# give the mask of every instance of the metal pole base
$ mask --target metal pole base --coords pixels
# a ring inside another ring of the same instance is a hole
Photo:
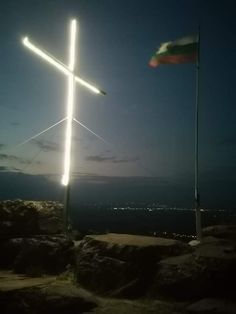
[[[70,192],[70,184],[66,185],[68,186],[65,186],[64,204],[63,220],[64,230],[65,233],[67,237],[68,236],[69,230],[69,208]]]
[[[201,212],[199,207],[198,206],[195,210],[196,218],[196,231],[197,239],[200,243],[202,239],[202,233],[201,218]]]

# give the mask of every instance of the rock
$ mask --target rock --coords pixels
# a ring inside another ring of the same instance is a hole
[[[210,226],[203,229],[202,233],[204,237],[211,236],[215,237],[216,238],[222,238],[230,240],[236,241],[236,225],[217,225],[213,226]]]
[[[69,240],[64,236],[53,236],[46,235],[42,236],[37,236],[29,238],[13,238],[6,241],[2,248],[4,254],[1,260],[1,265],[13,269],[17,273],[24,273],[33,276],[38,276],[44,274],[56,274],[65,270],[68,264],[74,264],[74,259],[73,242]]]
[[[9,239],[2,241],[1,242],[0,249],[1,253],[0,266],[2,268],[12,269],[14,264],[14,262],[17,256],[20,252],[22,248],[22,243],[23,239],[21,238],[12,238],[14,239]]]
[[[54,313],[63,314],[73,313],[74,314],[88,312],[97,306],[96,299],[89,294],[80,289],[76,288],[71,282],[58,280],[54,277],[29,278],[25,276],[13,275],[15,274],[0,272],[0,302],[1,314],[25,314],[30,313],[39,314],[43,313],[48,314]]]
[[[50,276],[30,278],[25,276],[14,274],[10,272],[0,272],[0,304],[1,314],[27,314],[32,313],[37,314],[48,313],[69,314],[79,314],[77,313],[90,314],[154,314],[158,313],[163,314],[186,314],[182,304],[178,304],[161,300],[149,300],[145,299],[137,300],[118,299],[97,297],[80,287],[75,287],[69,280],[63,280]]]
[[[195,255],[202,257],[216,259],[221,259],[222,261],[223,262],[227,260],[234,260],[235,258],[236,252],[236,248],[233,242],[229,241],[225,239],[218,239],[211,237],[207,237],[202,241],[201,245],[198,246],[195,251]]]
[[[187,313],[204,314],[216,314],[214,313],[221,314],[235,314],[236,312],[236,303],[231,302],[227,300],[207,298],[208,299],[203,299],[199,301],[193,303],[185,309],[189,312]]]
[[[156,265],[159,260],[166,257],[185,253],[191,251],[191,247],[179,241],[175,240],[160,238],[121,234],[108,234],[104,235],[91,235],[87,236],[81,241],[76,250],[76,276],[79,283],[90,289],[99,293],[105,293],[114,296],[136,297],[145,294],[156,271]]]
[[[0,238],[20,237],[41,234],[52,234],[61,233],[63,229],[62,218],[63,205],[58,202],[50,201],[27,201],[19,200],[11,201],[8,200],[0,202]]]
[[[99,304],[99,306],[93,310],[94,311],[86,314],[93,314],[91,313],[98,314],[185,314],[187,313],[182,307],[177,304],[172,304],[171,302],[167,302],[158,300],[146,300],[148,299],[135,300],[103,298]]]
[[[25,273],[33,275],[38,275],[46,273],[57,273],[65,270],[65,267],[72,262],[73,252],[73,242],[68,240],[63,236],[59,236],[58,233],[62,232],[62,213],[63,207],[60,203],[51,201],[28,201],[17,200],[13,201],[4,201],[0,202],[0,249],[1,253],[0,266],[6,268],[14,269],[14,271],[21,273]]]
[[[39,236],[34,238],[22,239],[22,245],[21,250],[17,256],[14,263],[13,270],[17,273],[23,273],[33,275],[52,274],[56,274],[62,272],[66,270],[67,265],[74,264],[74,259],[73,242],[69,240],[63,236]]]
[[[220,239],[215,239],[211,237],[206,239],[197,247],[193,253],[175,257],[168,258],[160,261],[158,270],[155,281],[157,293],[177,298],[185,299],[199,297],[211,297],[228,296],[234,299],[235,295],[234,289],[230,288],[235,285],[236,277],[236,255],[235,248],[231,241]]]

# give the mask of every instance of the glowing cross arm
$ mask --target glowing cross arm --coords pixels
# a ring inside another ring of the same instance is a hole
[[[23,38],[22,43],[28,48],[42,58],[49,63],[53,65],[59,70],[64,73],[64,74],[69,75],[70,72],[69,69],[58,61],[53,57],[51,56],[47,53],[40,49],[30,42],[28,37],[24,37],[26,38]]]
[[[101,90],[100,90],[84,80],[76,76],[75,77],[75,81],[91,90],[92,91],[97,94],[106,95],[106,92],[105,92]]]
[[[53,65],[59,70],[63,73],[67,75],[71,74],[71,69],[70,69],[65,65],[47,52],[44,52],[46,51],[40,49],[31,42],[30,41],[28,37],[24,37],[26,38],[23,38],[22,43],[29,49],[42,58],[49,63]],[[107,95],[106,94],[104,91],[100,90],[99,89],[88,82],[84,80],[77,76],[74,76],[76,82],[92,91],[97,94],[103,95]]]

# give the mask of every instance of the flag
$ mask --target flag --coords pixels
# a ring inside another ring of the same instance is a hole
[[[166,42],[162,44],[155,54],[151,59],[149,63],[150,66],[155,67],[156,67],[161,64],[179,64],[183,63],[196,62],[197,58],[198,44],[198,35],[194,35],[196,36],[192,36],[184,37],[180,39],[170,42]]]

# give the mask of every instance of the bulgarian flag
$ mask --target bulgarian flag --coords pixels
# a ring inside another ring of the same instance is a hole
[[[149,63],[150,66],[155,67],[156,67],[161,64],[179,64],[183,63],[196,62],[197,58],[198,48],[198,35],[194,35],[196,36],[189,36],[170,42],[166,42],[162,44],[155,54],[151,59]]]

